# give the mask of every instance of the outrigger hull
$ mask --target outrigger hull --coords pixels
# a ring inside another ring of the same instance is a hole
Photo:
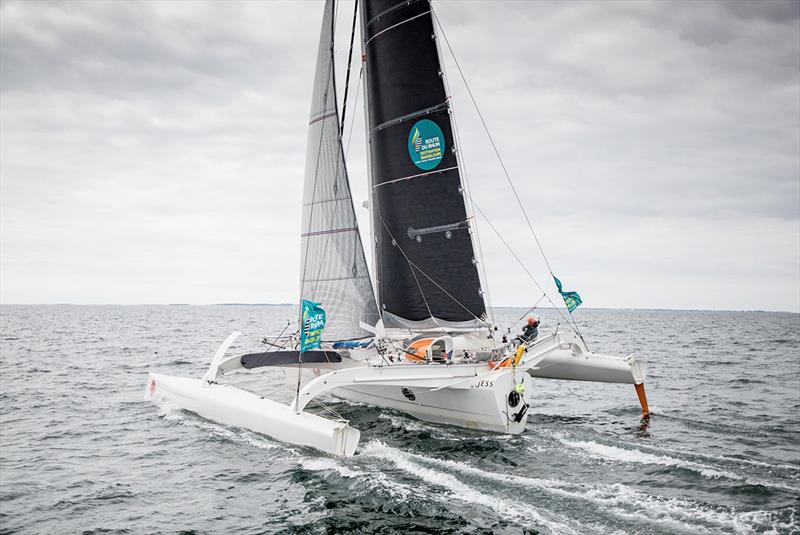
[[[219,423],[245,428],[271,437],[282,442],[312,447],[335,456],[348,457],[354,454],[360,438],[360,431],[349,426],[346,422],[330,420],[307,412],[298,413],[288,406],[229,385],[209,383],[203,380],[150,373],[145,394],[146,400],[166,400],[182,408]]]
[[[546,355],[535,368],[531,368],[529,372],[532,377],[566,380],[630,384],[637,384],[644,381],[644,363],[638,360],[594,353],[590,355],[569,350],[558,350]]]

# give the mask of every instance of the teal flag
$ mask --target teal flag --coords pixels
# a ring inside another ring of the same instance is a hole
[[[302,326],[300,338],[300,351],[301,353],[306,351],[319,348],[321,344],[321,337],[326,321],[326,311],[320,307],[320,303],[306,300],[301,300],[302,316]]]
[[[560,293],[569,312],[573,312],[576,308],[582,304],[582,300],[577,292],[571,291],[563,291],[561,282],[554,274],[553,277],[559,292]]]

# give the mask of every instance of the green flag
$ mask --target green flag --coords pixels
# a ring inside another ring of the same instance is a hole
[[[319,348],[321,344],[321,337],[326,321],[326,311],[320,307],[320,303],[306,300],[301,300],[302,316],[302,326],[300,340],[300,351],[301,353],[306,351]]]
[[[578,293],[573,291],[563,291],[561,282],[554,274],[553,277],[559,292],[560,293],[569,312],[573,312],[576,308],[582,304],[582,301]]]

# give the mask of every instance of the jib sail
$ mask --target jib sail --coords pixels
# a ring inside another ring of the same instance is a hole
[[[334,76],[333,51],[334,1],[328,0],[325,6],[315,75],[308,134],[303,200],[301,240],[301,299],[320,303],[327,314],[327,321],[322,337],[326,341],[343,340],[371,336],[359,326],[361,321],[373,326],[379,319],[353,205],[341,142]]]

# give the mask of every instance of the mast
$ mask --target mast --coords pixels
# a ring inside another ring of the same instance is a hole
[[[300,293],[302,299],[320,303],[327,313],[327,321],[323,336],[324,341],[344,340],[372,336],[360,327],[360,321],[372,326],[378,321],[378,314],[353,204],[340,133],[340,125],[336,96],[333,49],[335,16],[333,0],[327,0],[324,9],[313,89],[309,123],[302,210]]]
[[[418,329],[442,327],[452,330],[472,330],[485,324],[486,312],[462,189],[448,98],[445,89],[429,0],[362,0],[361,28],[365,75],[365,97],[375,268],[378,302],[385,326]]]

